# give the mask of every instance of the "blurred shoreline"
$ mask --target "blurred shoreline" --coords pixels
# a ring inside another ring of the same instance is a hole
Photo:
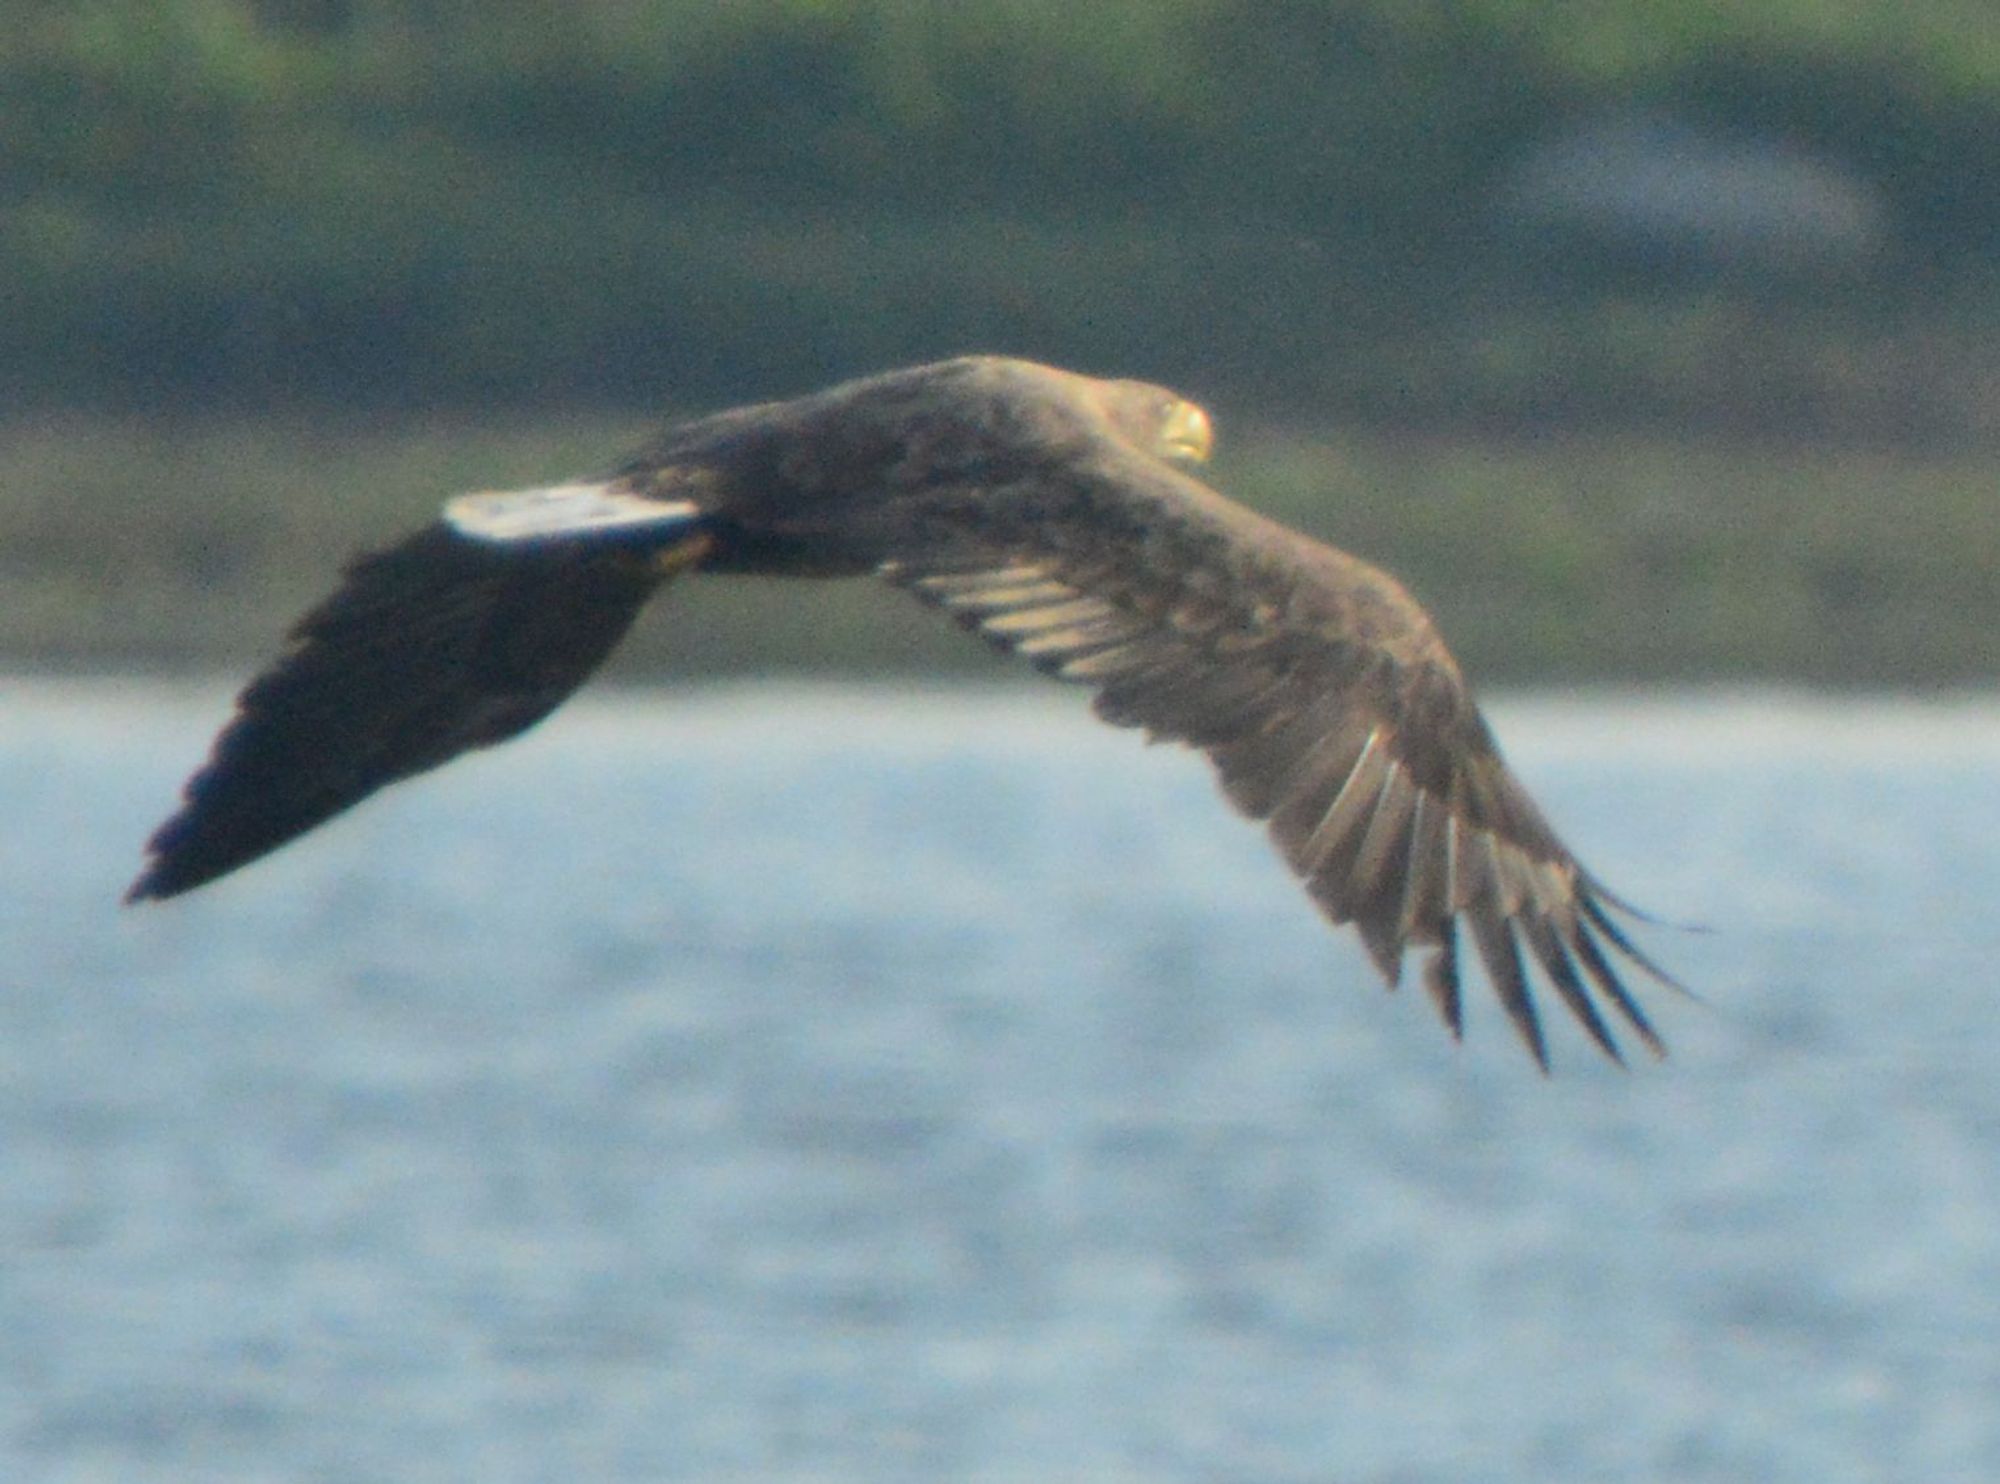
[[[1617,431],[1507,436],[1231,422],[1224,410],[1212,482],[1226,493],[1393,571],[1428,604],[1467,670],[1482,684],[1547,685],[1599,682],[1786,684],[1918,690],[1989,683],[2000,668],[1991,636],[2000,630],[2000,513],[1993,455],[1986,449],[1706,438]],[[444,498],[463,489],[517,486],[602,466],[644,438],[656,420],[599,411],[520,418],[146,417],[66,411],[0,421],[0,668],[39,672],[239,673],[275,652],[292,620],[333,585],[344,558],[426,523]],[[653,607],[610,670],[622,679],[789,675],[999,678],[993,659],[978,645],[874,583],[682,582]]]

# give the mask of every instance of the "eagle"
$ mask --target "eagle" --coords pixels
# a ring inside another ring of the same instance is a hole
[[[1543,980],[1601,1050],[1622,1061],[1613,1023],[1659,1056],[1664,1045],[1626,982],[1632,971],[1680,987],[1638,948],[1618,918],[1640,916],[1580,865],[1505,763],[1454,659],[1421,605],[1388,573],[1230,501],[1189,472],[1212,452],[1212,421],[1196,403],[1145,381],[1098,379],[1019,359],[973,355],[842,383],[814,394],[681,421],[610,472],[538,488],[458,495],[416,535],[350,562],[337,589],[297,623],[281,656],[247,685],[175,813],[152,836],[128,901],[173,897],[250,863],[391,783],[517,735],[552,713],[605,659],[649,599],[679,573],[879,577],[1053,677],[1090,688],[1096,716],[1206,753],[1231,804],[1258,821],[1325,917],[1354,928],[1392,989],[1409,949],[1424,950],[1421,982],[1452,1035],[1462,1035],[1461,932],[1469,937],[1494,993],[1537,1064],[1549,1065],[1533,984]]]

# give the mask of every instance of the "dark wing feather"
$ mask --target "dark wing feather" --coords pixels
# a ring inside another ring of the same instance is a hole
[[[1531,986],[1532,964],[1598,1047],[1619,1057],[1603,1005],[1657,1055],[1663,1045],[1614,963],[1619,956],[1669,984],[1607,915],[1611,900],[1567,851],[1502,759],[1457,668],[1420,606],[1386,573],[1269,522],[1164,466],[1133,457],[1051,476],[928,513],[921,547],[884,567],[890,579],[1051,675],[1093,686],[1100,718],[1204,749],[1235,806],[1266,823],[1276,846],[1329,919],[1354,925],[1391,986],[1411,945],[1431,949],[1424,986],[1454,1036],[1462,1029],[1457,927],[1465,925],[1503,1008],[1539,1064],[1548,1062]]]
[[[205,766],[187,783],[183,807],[150,838],[148,864],[127,898],[168,897],[207,882],[275,848],[391,782],[439,765],[461,752],[511,738],[549,714],[602,662],[663,578],[663,568],[639,551],[561,543],[523,548],[469,540],[440,524],[348,566],[342,586],[294,627],[288,652],[244,689]]]

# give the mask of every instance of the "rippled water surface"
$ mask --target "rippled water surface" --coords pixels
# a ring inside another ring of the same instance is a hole
[[[1269,1480],[1923,1480],[2000,1478],[2000,708],[1758,698],[1506,703],[1494,709],[1508,749],[1576,848],[1626,896],[1713,931],[1646,936],[1708,1002],[1651,996],[1675,1056],[1620,1074],[1559,1026],[1555,1079],[1537,1077],[1484,999],[1455,1049],[1416,994],[1382,995],[1355,943],[1326,929],[1191,759],[1088,725],[1075,696],[768,689],[587,700],[526,741],[398,790],[239,878],[165,907],[116,909],[138,848],[222,713],[221,690],[12,681],[0,700],[0,1468],[6,1481]]]

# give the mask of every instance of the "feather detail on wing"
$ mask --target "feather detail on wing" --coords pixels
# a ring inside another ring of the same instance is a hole
[[[1656,1055],[1663,1044],[1614,963],[1621,956],[1661,982],[1674,983],[1638,951],[1608,914],[1615,903],[1567,852],[1502,759],[1457,670],[1417,605],[1386,575],[1329,548],[1287,579],[1322,586],[1318,602],[1297,603],[1184,565],[1188,545],[1156,544],[1150,570],[1095,559],[1047,538],[998,544],[990,513],[979,541],[888,564],[886,577],[1052,676],[1092,686],[1101,719],[1202,748],[1217,769],[1225,793],[1243,813],[1266,822],[1274,843],[1326,917],[1354,925],[1389,985],[1396,985],[1409,947],[1430,949],[1422,983],[1453,1035],[1462,1033],[1460,929],[1465,928],[1506,1015],[1544,1070],[1549,1054],[1527,967],[1531,962],[1596,1046],[1622,1061],[1605,1007]]]
[[[288,651],[243,691],[206,764],[187,784],[182,808],[148,842],[148,864],[127,899],[173,896],[235,869],[345,809],[386,784],[434,767],[461,753],[515,736],[554,710],[603,660],[661,581],[705,536],[688,533],[659,550],[574,543],[507,544],[468,539],[441,522],[398,545],[353,562],[338,590],[297,624]]]

